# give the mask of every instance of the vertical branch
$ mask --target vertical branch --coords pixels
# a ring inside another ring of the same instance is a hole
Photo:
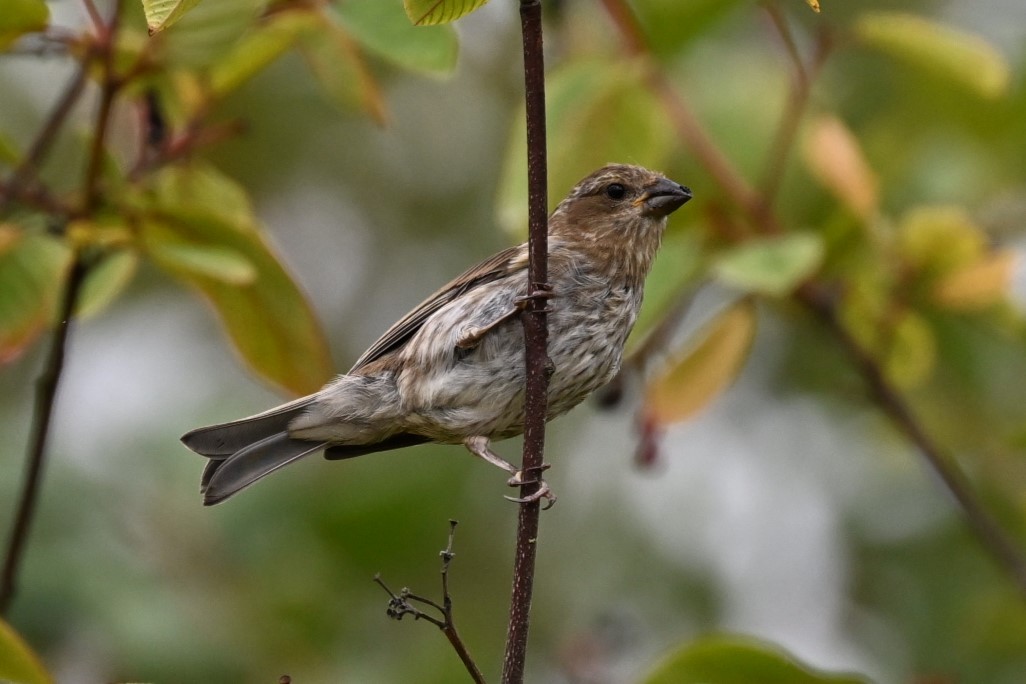
[[[58,322],[47,358],[45,369],[38,382],[35,410],[25,475],[17,511],[12,525],[0,581],[0,614],[6,613],[15,592],[17,575],[36,506],[45,453],[56,395],[63,368],[66,347],[70,332],[71,319],[87,269],[77,254],[65,284],[60,306]]]
[[[543,291],[547,286],[547,186],[543,50],[540,0],[520,0],[525,82],[529,203],[529,294]],[[530,475],[542,472],[548,377],[546,372],[547,348],[547,321],[542,298],[530,297],[524,317],[526,382],[524,446],[522,468],[529,482],[521,488],[521,496],[527,498],[537,490],[539,484]],[[523,681],[533,586],[540,508],[539,501],[520,503],[509,621],[502,677],[503,684],[516,684]]]
[[[5,613],[15,593],[16,582],[28,535],[36,508],[55,402],[62,374],[72,319],[89,267],[82,253],[75,251],[60,301],[58,319],[43,372],[39,380],[27,459],[26,471],[0,577],[0,614]],[[122,0],[117,0],[110,23],[98,28],[97,47],[101,51],[103,74],[100,97],[90,149],[83,177],[82,206],[74,213],[87,216],[94,212],[100,200],[102,166],[106,137],[115,98],[121,85],[115,74],[114,54],[116,37],[120,23]],[[62,99],[29,156],[27,170],[42,156],[81,90],[82,84],[77,77]]]

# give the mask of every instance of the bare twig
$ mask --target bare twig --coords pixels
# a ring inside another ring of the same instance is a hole
[[[441,579],[443,594],[443,601],[441,605],[431,599],[414,594],[408,588],[404,588],[397,594],[392,591],[378,575],[373,580],[388,593],[390,598],[386,612],[389,617],[398,621],[407,615],[412,615],[416,621],[422,619],[439,628],[445,635],[461,660],[474,682],[481,684],[485,682],[484,678],[458,633],[453,618],[453,604],[449,590],[448,577],[449,566],[454,557],[453,546],[455,530],[458,522],[450,519],[450,529],[446,548],[440,554],[442,560]],[[436,617],[416,607],[413,603],[418,603],[438,611],[442,618]]]
[[[0,614],[6,614],[16,590],[17,577],[36,505],[55,400],[63,368],[66,347],[70,334],[72,317],[87,270],[81,259],[76,255],[64,286],[57,323],[43,372],[38,382],[34,416],[23,484],[15,517],[12,525],[0,581]]]
[[[543,44],[540,0],[521,0],[520,8],[524,63],[527,142],[529,238],[529,294],[547,289],[547,223],[547,175]],[[547,372],[547,319],[542,298],[531,298],[522,319],[524,328],[526,381],[524,446],[521,471],[527,475],[527,483],[521,487],[521,497],[529,499],[537,490],[543,463],[548,377]],[[502,684],[518,684],[523,681],[529,628],[540,512],[538,499],[520,504],[519,511],[508,629],[502,672]]]
[[[813,54],[807,66],[801,56],[787,20],[777,3],[772,0],[763,5],[775,29],[781,38],[793,67],[791,92],[767,158],[767,162],[760,185],[764,209],[768,210],[772,204],[780,187],[791,151],[810,96],[812,85],[829,55],[832,47],[830,36],[825,28],[821,28],[817,36]]]
[[[824,323],[871,390],[872,399],[896,427],[918,448],[930,467],[938,476],[960,507],[966,521],[982,545],[1010,575],[1022,595],[1026,596],[1026,556],[1013,539],[987,511],[965,475],[922,425],[899,390],[890,383],[876,358],[853,338],[840,320],[834,303],[828,298],[814,295],[809,286],[796,291],[795,298]],[[741,175],[719,151],[661,70],[626,0],[602,0],[624,42],[629,54],[646,58],[650,65],[650,85],[660,98],[685,143],[724,193],[741,211],[747,220],[762,234],[778,234],[782,229],[766,198],[751,189]],[[785,122],[783,137],[789,147],[793,145],[794,133],[786,133],[787,126],[797,128],[797,122]],[[825,59],[830,43],[823,37],[819,48],[820,60]],[[791,108],[790,116],[796,118],[802,115],[804,105]]]
[[[1020,592],[1026,599],[1026,559],[1022,550],[983,505],[968,478],[959,467],[956,460],[929,434],[899,391],[890,383],[876,358],[858,343],[841,321],[835,306],[828,297],[807,286],[795,295],[829,330],[860,374],[868,387],[872,400],[881,408],[898,430],[916,446],[960,507],[967,523],[982,544],[1009,574]]]
[[[0,614],[6,610],[14,595],[18,572],[36,507],[56,397],[61,377],[73,316],[88,269],[84,255],[75,251],[62,294],[57,324],[43,373],[40,378],[28,452],[25,478],[9,540],[0,581]],[[98,31],[98,46],[103,57],[103,81],[93,137],[82,185],[83,203],[76,213],[88,216],[98,205],[100,189],[99,178],[101,172],[105,141],[114,99],[119,86],[114,73],[114,51],[122,4],[120,0],[116,4],[110,23]],[[74,102],[81,87],[75,80],[62,98],[26,160],[31,168],[45,152]]]
[[[0,211],[10,201],[17,199],[28,185],[33,184],[40,165],[52,146],[59,131],[84,90],[89,61],[88,56],[72,78],[58,100],[39,133],[33,141],[19,165],[0,191]]]

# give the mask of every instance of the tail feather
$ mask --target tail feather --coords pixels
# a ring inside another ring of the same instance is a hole
[[[251,484],[282,467],[301,458],[324,448],[326,443],[303,441],[290,438],[285,431],[274,434],[241,449],[227,458],[210,460],[204,471],[201,483],[201,492],[204,497],[204,505],[211,505],[221,502]]]
[[[296,400],[259,414],[236,421],[199,428],[187,433],[180,439],[187,447],[199,454],[210,457],[228,457],[256,442],[274,434],[286,431],[289,423],[312,403],[315,397],[311,395]]]

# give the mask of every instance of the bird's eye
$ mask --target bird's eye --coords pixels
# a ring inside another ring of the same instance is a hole
[[[612,183],[606,187],[605,194],[611,199],[616,200],[620,200],[624,198],[626,194],[626,189],[622,184],[616,183]]]

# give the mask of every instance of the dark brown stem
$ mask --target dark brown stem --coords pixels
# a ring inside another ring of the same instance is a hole
[[[544,73],[541,8],[541,0],[521,0],[520,7],[524,62],[527,141],[529,240],[528,293],[547,289],[547,204],[547,178]],[[522,319],[524,328],[526,380],[524,443],[522,469],[529,482],[521,487],[520,497],[529,498],[536,492],[543,462],[548,376],[546,372],[548,331],[543,299],[531,297]],[[530,619],[540,512],[540,503],[534,500],[519,505],[517,534],[508,629],[501,681],[505,684],[518,684],[523,682]]]
[[[450,528],[447,546],[441,553],[442,561],[441,578],[443,593],[443,604],[441,605],[431,599],[414,594],[404,587],[397,595],[390,589],[378,575],[373,580],[391,596],[386,613],[393,619],[400,620],[407,615],[412,615],[415,620],[424,620],[438,627],[445,635],[463,663],[468,673],[476,684],[485,684],[485,679],[469,652],[456,629],[453,617],[453,602],[449,592],[448,577],[449,566],[454,557],[453,546],[455,530],[458,522],[450,519]],[[441,620],[413,606],[411,601],[434,608],[442,615]]]
[[[18,572],[36,507],[56,397],[61,378],[72,319],[88,269],[82,254],[75,251],[61,298],[56,329],[44,369],[39,381],[24,482],[11,532],[0,581],[0,613],[6,611],[14,595]],[[104,145],[114,98],[119,87],[114,74],[114,50],[122,3],[118,0],[110,24],[98,29],[97,47],[101,50],[104,71],[100,102],[83,183],[83,204],[77,213],[90,215],[98,205]],[[73,82],[62,99],[29,156],[29,160],[40,158],[75,100],[81,85]]]
[[[1010,575],[1020,592],[1026,596],[1026,557],[1013,539],[985,509],[965,475],[925,429],[900,393],[887,379],[878,361],[854,339],[840,321],[834,303],[826,298],[813,295],[810,286],[796,292],[797,299],[823,321],[871,390],[872,399],[889,419],[920,451],[930,467],[938,476],[961,508],[967,523],[983,546]],[[661,71],[626,0],[602,0],[622,37],[628,53],[648,59],[651,66],[650,86],[658,95],[685,142],[722,191],[760,234],[776,234],[782,231],[777,218],[761,193],[752,190],[737,171],[719,151]],[[824,35],[819,50],[825,58],[829,45]],[[793,134],[788,137],[788,146],[793,145]]]
[[[0,614],[6,614],[16,590],[17,577],[36,506],[50,428],[56,397],[63,369],[66,347],[70,334],[72,317],[87,270],[82,260],[76,255],[72,263],[62,294],[57,323],[43,372],[38,382],[34,416],[26,463],[26,471],[15,517],[12,525],[0,581]]]

